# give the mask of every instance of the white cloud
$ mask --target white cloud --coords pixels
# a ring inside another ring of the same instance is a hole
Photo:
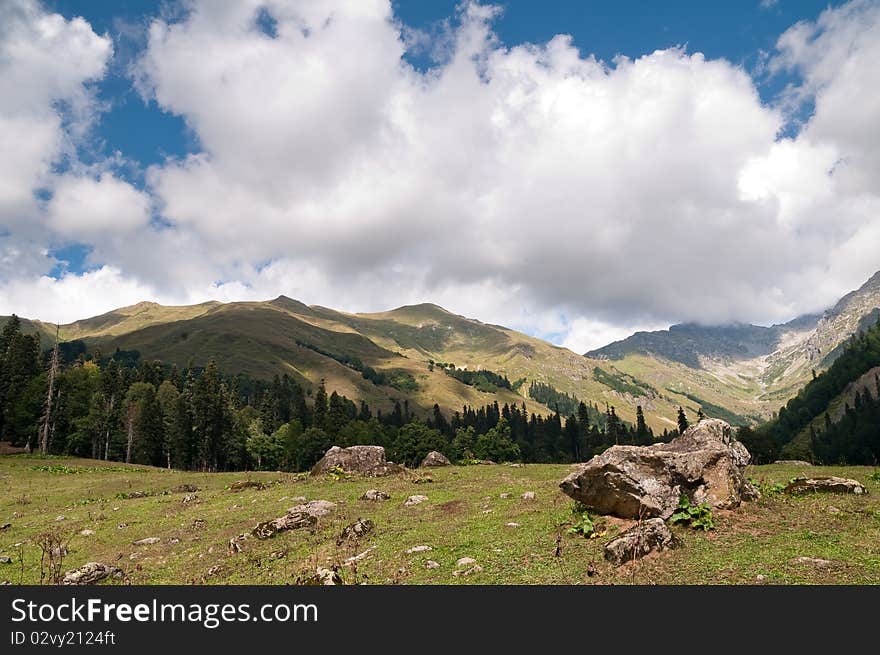
[[[348,310],[377,310],[412,302],[434,301],[457,312],[547,335],[580,350],[640,328],[678,321],[774,321],[821,308],[880,268],[876,253],[880,169],[879,94],[880,26],[877,3],[859,2],[825,12],[815,23],[797,24],[782,36],[767,69],[795,71],[804,81],[775,106],[762,103],[752,78],[739,66],[675,48],[609,63],[582,56],[568,37],[508,48],[491,31],[493,8],[465,3],[459,25],[434,38],[439,63],[427,72],[414,70],[403,57],[408,44],[426,41],[397,22],[387,1],[250,2],[192,2],[185,17],[152,22],[146,49],[135,67],[139,89],[164,109],[183,117],[199,142],[200,152],[149,169],[147,198],[110,174],[53,180],[56,194],[43,218],[57,235],[93,234],[93,259],[124,279],[121,288],[179,302],[286,295]],[[791,105],[815,99],[816,112],[794,138],[779,139]],[[277,20],[277,38],[264,34],[256,22],[261,9]],[[146,221],[153,204],[170,227],[153,228]],[[0,310],[15,303],[0,290]],[[47,145],[37,159],[55,156]]]

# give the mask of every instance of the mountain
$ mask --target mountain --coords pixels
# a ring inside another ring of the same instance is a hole
[[[838,355],[828,369],[811,380],[781,408],[773,420],[740,435],[755,458],[761,462],[773,461],[777,456],[789,459],[808,459],[826,464],[846,463],[875,465],[880,457],[880,320],[836,348]]]
[[[810,379],[813,369],[824,370],[840,353],[842,343],[853,333],[872,323],[880,312],[880,273],[821,315],[802,317],[783,325],[767,327],[741,324],[719,327],[680,324],[659,332],[641,332],[583,356],[510,329],[461,316],[429,303],[406,306],[380,313],[349,313],[303,303],[285,296],[262,302],[210,302],[187,306],[164,306],[146,301],[59,327],[62,341],[80,340],[91,352],[138,351],[142,359],[157,359],[180,366],[203,366],[213,357],[223,371],[267,379],[285,373],[311,389],[323,378],[328,388],[383,410],[404,399],[423,416],[437,403],[446,412],[489,403],[526,403],[530,412],[549,414],[553,409],[528,397],[530,384],[537,381],[605,410],[606,404],[613,405],[621,418],[634,423],[637,405],[643,408],[648,424],[656,431],[675,428],[677,408],[681,405],[692,418],[698,411],[739,424],[756,423],[768,417]],[[460,369],[491,371],[510,380],[511,388],[469,385],[447,374],[439,364],[453,364]],[[22,320],[26,330],[40,334],[45,348],[54,340],[55,326],[35,320]]]
[[[768,327],[743,324],[725,326],[675,325],[667,330],[637,333],[625,339],[586,353],[584,357],[612,362],[620,371],[637,376],[656,387],[719,404],[733,413],[748,417],[767,417],[811,379],[813,372],[827,369],[840,354],[848,337],[874,324],[880,314],[880,271],[858,289],[846,295],[825,313],[799,317],[787,323]]]

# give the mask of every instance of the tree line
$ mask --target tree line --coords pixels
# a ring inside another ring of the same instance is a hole
[[[598,409],[580,401],[566,417],[558,408],[548,417],[528,412],[524,403],[462,408],[447,417],[436,403],[428,418],[419,418],[406,400],[395,402],[390,411],[373,411],[366,402],[355,402],[334,391],[328,394],[323,381],[313,389],[284,374],[267,381],[222,372],[212,360],[203,368],[191,366],[182,369],[156,361],[141,361],[137,351],[118,351],[106,357],[97,352],[88,354],[80,341],[58,345],[54,351],[41,352],[38,336],[23,334],[19,318],[12,316],[0,333],[0,439],[37,450],[41,433],[46,435],[45,452],[190,470],[214,471],[255,469],[300,471],[309,469],[331,446],[384,445],[390,460],[415,467],[430,450],[438,450],[454,461],[482,460],[540,462],[582,462],[613,444],[648,444],[656,441],[639,406],[635,425],[624,423],[609,404],[597,419]]]

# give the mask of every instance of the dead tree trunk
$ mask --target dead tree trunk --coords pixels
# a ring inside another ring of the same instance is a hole
[[[54,347],[52,353],[48,381],[48,386],[47,397],[45,405],[45,412],[43,417],[39,441],[39,450],[41,455],[47,455],[50,437],[50,432],[52,420],[52,410],[55,379],[57,374],[59,354],[59,326],[56,325],[56,334]]]

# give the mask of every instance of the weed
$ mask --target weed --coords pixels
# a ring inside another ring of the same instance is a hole
[[[677,511],[670,518],[670,523],[674,524],[679,523],[683,523],[693,529],[706,531],[715,529],[711,510],[707,503],[703,503],[696,505],[691,504],[690,500],[686,495],[682,495],[679,502]]]

